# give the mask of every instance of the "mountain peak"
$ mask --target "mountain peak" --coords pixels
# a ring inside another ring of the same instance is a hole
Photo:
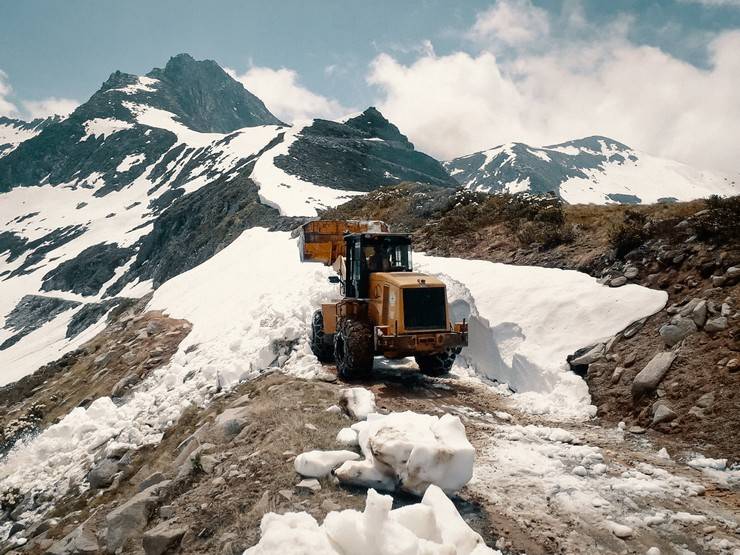
[[[395,142],[401,144],[406,148],[413,149],[414,147],[407,137],[401,133],[397,126],[392,123],[375,107],[371,106],[359,115],[348,119],[344,124],[369,134],[372,137]]]

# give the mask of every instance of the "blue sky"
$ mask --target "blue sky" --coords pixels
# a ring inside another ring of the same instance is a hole
[[[333,0],[263,2],[225,1],[0,0],[0,99],[0,113],[3,99],[22,116],[53,109],[54,102],[42,103],[46,99],[85,101],[115,69],[140,74],[164,65],[170,56],[185,51],[199,59],[210,58],[235,71],[254,92],[277,95],[263,100],[291,112],[290,104],[309,98],[306,110],[279,116],[307,116],[313,106],[324,117],[374,104],[404,115],[397,87],[384,72],[409,80],[414,72],[423,71],[419,61],[437,62],[439,72],[446,72],[448,56],[464,55],[476,62],[476,71],[484,66],[511,76],[515,87],[522,86],[515,76],[523,62],[532,66],[535,56],[544,61],[550,53],[557,52],[562,60],[575,50],[596,52],[593,46],[611,39],[636,50],[648,44],[676,63],[686,63],[700,73],[713,70],[713,40],[740,28],[740,0],[666,0],[646,1],[566,0],[562,1],[508,0],[341,1]],[[480,147],[502,139],[540,141],[566,138],[569,129],[547,129],[511,126],[500,133],[479,133],[460,142],[460,149]],[[422,146],[441,157],[456,153],[451,145],[434,144],[421,137]],[[286,91],[282,100],[277,87],[296,87],[313,98]],[[527,32],[507,36],[511,18]],[[642,140],[639,132],[634,135],[640,145],[655,151],[656,140]],[[573,126],[573,134],[600,121],[596,115],[582,125]],[[423,129],[410,128],[411,138],[418,142]],[[496,67],[481,57],[487,52],[496,57]],[[282,68],[291,72],[280,77],[266,72]],[[673,149],[684,159],[689,146]],[[567,74],[577,76],[580,70],[569,67]],[[587,61],[583,71],[595,74]],[[483,19],[489,16],[495,20],[489,25]],[[446,100],[429,98],[435,105]],[[721,161],[706,159],[716,167]]]

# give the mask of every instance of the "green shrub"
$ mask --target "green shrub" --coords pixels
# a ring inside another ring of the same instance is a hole
[[[647,237],[646,225],[647,223],[647,217],[643,214],[634,210],[627,209],[624,214],[622,223],[611,228],[609,235],[610,245],[615,249],[617,258],[622,258],[631,251],[642,245]]]
[[[725,198],[714,195],[706,199],[706,209],[700,212],[695,216],[693,224],[698,238],[703,241],[716,243],[728,241],[737,243],[740,238],[740,195]]]

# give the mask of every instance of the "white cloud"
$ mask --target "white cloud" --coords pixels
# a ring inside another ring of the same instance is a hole
[[[550,43],[548,51],[538,54],[510,52],[505,63],[487,50],[475,55],[459,52],[444,56],[423,55],[407,65],[386,54],[378,55],[371,65],[368,80],[382,91],[376,105],[422,150],[446,159],[517,140],[540,146],[595,134],[610,136],[637,149],[704,167],[740,171],[736,145],[740,144],[740,104],[737,100],[740,87],[740,30],[722,33],[709,44],[710,69],[701,69],[673,57],[657,48],[631,44],[626,38],[627,18],[584,42]]]
[[[298,74],[293,70],[285,68],[275,69],[264,67],[251,67],[246,73],[239,75],[233,70],[225,69],[230,75],[241,82],[251,92],[257,96],[265,103],[269,110],[282,120],[288,122],[293,122],[317,117],[330,119],[339,117],[351,111],[336,100],[328,98],[313,92],[303,86],[299,83]]]
[[[701,4],[707,6],[725,6],[740,7],[740,0],[681,0],[682,2],[687,3],[696,3]]]
[[[18,115],[18,108],[7,98],[12,92],[12,88],[9,83],[7,74],[4,71],[0,70],[0,116],[15,117]]]
[[[530,42],[543,37],[549,33],[549,22],[546,11],[533,5],[530,0],[499,0],[490,8],[478,14],[475,22],[469,33],[474,40],[485,43],[492,42],[499,42],[509,45],[519,45]]]
[[[72,99],[52,97],[36,101],[23,101],[22,104],[31,119],[40,118],[44,118],[53,115],[65,116],[71,113],[81,102]]]

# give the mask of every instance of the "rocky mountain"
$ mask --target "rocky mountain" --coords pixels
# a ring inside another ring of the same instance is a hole
[[[291,128],[272,115],[263,103],[212,61],[197,61],[185,53],[171,58],[165,67],[140,76],[117,72],[68,117],[30,122],[0,119],[3,149],[0,163],[0,363],[12,368],[0,377],[7,384],[86,339],[84,331],[127,297],[137,297],[212,257],[251,226],[283,229],[364,191],[410,179],[448,187],[457,186],[437,160],[415,150],[406,137],[374,107],[343,122],[319,120]],[[34,340],[54,347],[48,352]]]
[[[443,165],[460,184],[471,189],[488,192],[506,192],[553,193],[569,203],[621,203],[634,204],[696,199],[715,194],[737,194],[740,189],[740,175],[727,175],[717,172],[703,171],[681,163],[652,156],[635,150],[615,140],[600,136],[592,136],[559,144],[540,147],[534,147],[521,143],[510,143],[448,161]]]

